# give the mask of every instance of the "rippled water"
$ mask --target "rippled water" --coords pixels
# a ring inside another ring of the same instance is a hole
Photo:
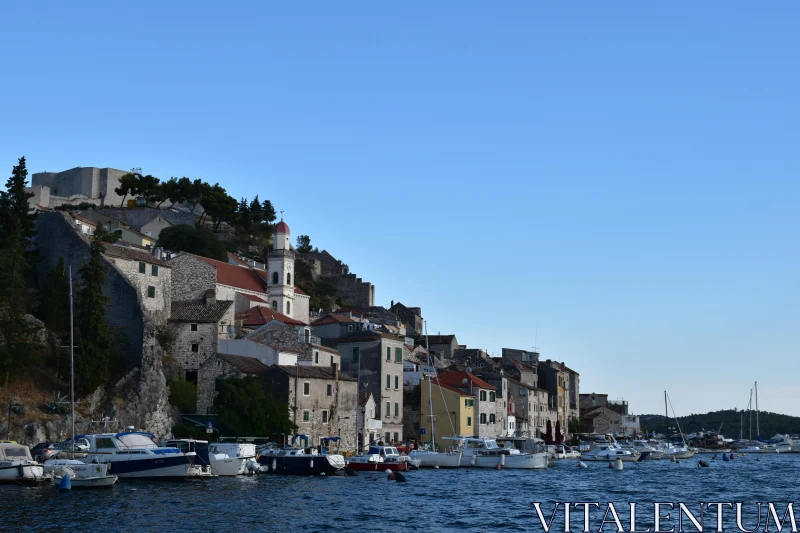
[[[306,478],[265,476],[180,482],[123,481],[110,490],[59,493],[54,487],[32,488],[0,485],[0,531],[17,531],[299,531],[543,531],[531,502],[543,502],[543,508],[552,510],[552,502],[592,502],[615,502],[626,530],[628,526],[628,501],[640,502],[638,524],[642,530],[653,525],[652,502],[683,502],[696,508],[701,501],[745,502],[745,524],[752,529],[757,519],[755,502],[795,503],[795,514],[800,521],[800,455],[771,455],[759,457],[749,455],[730,462],[712,461],[710,456],[699,456],[711,463],[710,468],[698,468],[697,457],[677,464],[664,461],[626,464],[623,472],[611,470],[603,463],[587,463],[588,469],[579,468],[577,460],[563,460],[547,471],[484,470],[476,469],[410,471],[407,483],[388,482],[385,475],[360,473],[357,477]],[[583,518],[582,510],[572,510],[573,531],[581,531]],[[596,531],[603,516],[593,512],[591,527]],[[563,512],[558,513],[553,530],[563,530]],[[725,511],[725,524],[735,525],[733,511]],[[716,523],[715,514],[706,516],[709,531]],[[612,523],[605,531],[617,531]],[[686,531],[696,530],[683,523]]]

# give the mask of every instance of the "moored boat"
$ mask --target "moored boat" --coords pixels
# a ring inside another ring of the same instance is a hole
[[[208,441],[192,439],[173,439],[167,441],[166,447],[171,448],[175,448],[190,458],[191,465],[187,475],[190,478],[203,478],[216,477],[217,474],[212,472]]]
[[[84,439],[88,446],[85,463],[110,463],[112,473],[123,479],[130,478],[185,479],[191,466],[190,457],[176,448],[158,446],[154,441],[154,435],[146,432],[129,432],[80,435],[75,439]]]
[[[424,449],[413,450],[409,453],[409,457],[413,460],[419,460],[419,468],[459,468],[463,451],[459,450],[446,452],[440,452]]]
[[[32,485],[40,485],[52,482],[52,476],[46,475],[42,465],[33,460],[29,447],[15,442],[7,441],[5,442],[0,442],[0,483],[8,483]]]
[[[358,471],[376,471],[383,472],[387,470],[396,471],[406,471],[411,470],[411,465],[401,456],[396,448],[392,446],[383,446],[371,445],[366,454],[352,457],[348,460],[347,466],[353,470]]]
[[[70,475],[71,488],[107,488],[112,486],[118,481],[118,477],[109,473],[109,464],[92,463],[88,464],[78,460],[72,459],[62,459],[54,458],[47,460],[44,464],[45,472],[49,472],[52,474],[54,483],[58,485],[64,475]]]
[[[549,465],[549,454],[545,451],[538,453],[523,453],[518,449],[511,447],[500,447],[496,439],[485,437],[445,437],[445,439],[457,441],[462,448],[462,456],[460,465],[464,467],[493,468],[497,467],[514,469],[546,469]]]
[[[256,445],[252,443],[230,442],[218,442],[209,444],[209,454],[211,462],[212,472],[220,476],[232,476],[245,474],[247,470],[246,465],[247,461],[256,459]]]
[[[618,459],[624,462],[635,462],[646,458],[632,450],[627,450],[623,449],[615,442],[593,442],[588,450],[580,454],[580,460],[585,461],[600,461],[607,462],[614,461]]]
[[[257,461],[263,471],[276,474],[308,476],[317,475],[335,475],[341,472],[346,466],[345,458],[339,454],[329,454],[325,448],[321,446],[307,448],[293,447],[265,449],[258,457]],[[304,435],[294,435],[291,444],[302,441],[308,442],[308,437]],[[338,437],[329,437],[328,441],[338,442]]]

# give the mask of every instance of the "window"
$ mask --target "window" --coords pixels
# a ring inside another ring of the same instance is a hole
[[[487,420],[486,414],[485,413],[481,413],[480,416],[480,424],[486,424]]]
[[[278,309],[278,304],[276,300],[273,300],[272,303],[272,309],[273,311],[277,311]]]
[[[303,421],[305,422],[309,422],[310,420],[310,411],[308,410],[304,410],[303,413]]]
[[[399,440],[399,434],[400,433],[396,432],[394,434],[394,442],[398,442]]]
[[[310,394],[310,382],[307,381],[303,383],[303,395],[305,396],[309,396]]]
[[[139,273],[143,273],[142,274],[146,273],[146,264],[143,262],[139,262]]]
[[[402,363],[403,359],[403,353],[402,348],[395,348],[395,362],[398,363]]]
[[[194,342],[191,346],[191,351],[197,353],[195,352],[199,352],[199,344],[195,343]]]
[[[151,275],[157,277],[158,275],[158,266],[156,265],[151,265]]]
[[[391,377],[388,373],[386,376],[386,389],[390,389],[391,387]]]
[[[353,347],[352,350],[352,362],[359,362],[360,358],[360,348],[358,347]]]
[[[291,311],[291,303],[287,301],[286,304],[286,314],[289,315],[290,315]]]
[[[333,386],[330,384],[329,383],[326,387],[326,395],[329,397],[333,396],[332,395]]]
[[[190,330],[194,332],[198,331],[198,324],[194,323],[193,322],[190,326]]]
[[[287,280],[286,284],[289,285],[291,285],[291,273],[287,273]]]
[[[274,285],[278,285],[279,283],[279,275],[277,271],[273,273],[272,280],[272,284]]]
[[[198,374],[197,371],[186,371],[185,373],[185,377],[186,381],[193,383],[195,385],[197,385],[198,378]]]
[[[319,352],[317,351],[315,351],[315,363],[318,364],[319,362]]]
[[[491,402],[495,402],[496,400],[496,394],[494,391],[490,391],[489,394],[489,401]]]
[[[391,361],[391,349],[392,348],[388,347],[386,349],[386,361]]]
[[[474,398],[469,398],[465,399],[465,407],[470,407],[474,406]]]
[[[390,402],[387,401],[386,404],[386,409],[384,414],[384,418],[386,418],[390,417],[391,411],[391,406]],[[389,437],[389,436],[388,432],[387,435],[387,441]]]
[[[467,417],[467,427],[471,427],[472,425],[472,417]]]
[[[326,410],[322,410],[322,423],[328,423],[328,411]]]
[[[147,289],[147,297],[150,298],[155,298],[155,287],[153,286],[148,286]]]
[[[394,415],[395,417],[399,417],[399,403],[397,402],[395,402],[394,407]]]
[[[399,389],[399,375],[395,375],[394,389],[397,390]]]
[[[496,420],[495,415],[496,414],[490,414],[489,417],[489,422],[490,424],[494,424]]]
[[[487,395],[485,390],[481,390],[480,393],[480,401],[486,401],[487,399]]]
[[[390,438],[391,436],[389,432],[386,432],[385,435],[385,441],[387,445],[390,441]]]

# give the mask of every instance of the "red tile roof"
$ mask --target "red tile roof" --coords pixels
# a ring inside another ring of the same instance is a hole
[[[297,286],[295,286],[294,289],[295,294],[306,295],[307,295],[304,291]]]
[[[258,296],[249,294],[242,294],[243,296],[252,301],[267,304],[268,302]]]
[[[247,310],[236,314],[236,320],[242,320],[242,326],[260,326],[268,323],[274,320],[289,325],[308,325],[303,322],[292,318],[264,306],[257,306]]]
[[[269,367],[256,358],[226,354],[218,354],[218,358],[230,364],[245,374],[260,374],[266,371]]]
[[[319,319],[315,320],[311,325],[322,325],[336,323],[354,323],[355,321],[348,317],[334,314],[335,315],[328,315]]]
[[[440,382],[439,379],[432,379],[432,383],[443,388],[451,391],[463,396],[467,397],[471,397],[472,395],[457,388],[445,382]]]
[[[69,214],[74,218],[86,224],[96,228],[98,224],[88,219],[74,213],[70,211]]]
[[[259,269],[252,269],[248,267],[243,267],[200,256],[194,255],[199,259],[215,267],[217,272],[217,283],[255,292],[266,293],[267,287],[266,278],[259,275]]]
[[[288,224],[287,224],[282,220],[276,225],[275,229],[275,233],[285,233],[290,234],[290,230]]]
[[[233,262],[231,264],[242,266],[247,266],[237,255],[231,252],[228,252],[227,254],[229,261],[229,262]]]
[[[445,383],[451,384],[456,387],[464,387],[463,379],[466,379],[472,382],[476,386],[483,389],[496,390],[496,388],[470,373],[465,371],[449,371],[439,375],[439,379]]]

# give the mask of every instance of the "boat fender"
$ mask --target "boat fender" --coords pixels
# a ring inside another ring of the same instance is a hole
[[[71,490],[71,479],[69,475],[67,474],[62,477],[58,487],[60,492],[61,491],[63,492]]]
[[[24,478],[24,465],[18,465],[17,467],[18,471],[18,475],[20,478]]]
[[[579,467],[584,468],[588,468],[588,466],[582,461],[579,462]]]
[[[406,476],[403,473],[397,472],[394,477],[397,482],[406,482],[407,480]]]
[[[314,466],[314,462],[313,457],[310,461],[310,467],[312,470]]]
[[[277,460],[274,458],[272,462],[272,466],[271,470],[274,474],[277,470]]]
[[[614,461],[613,468],[618,471],[622,471],[623,469],[623,461],[619,458],[618,458]]]
[[[703,460],[699,460],[698,463],[700,467],[709,467],[709,463]]]

